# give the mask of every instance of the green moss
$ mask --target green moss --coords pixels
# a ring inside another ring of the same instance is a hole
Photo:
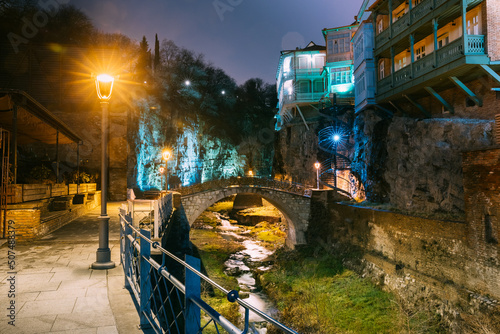
[[[403,318],[395,299],[392,295],[381,290],[372,284],[369,280],[361,278],[355,273],[344,268],[340,258],[326,254],[317,257],[313,257],[306,253],[294,252],[278,252],[275,268],[261,276],[261,281],[265,290],[276,303],[280,312],[280,320],[301,333],[400,333],[405,331],[402,326]]]
[[[244,249],[241,244],[223,239],[218,233],[213,230],[192,229],[190,235],[190,240],[197,248],[203,265],[206,270],[208,277],[227,289],[230,290],[234,289],[239,290],[238,282],[235,277],[229,276],[224,273],[224,262],[228,259],[230,255]],[[214,289],[210,286],[204,283],[202,293],[202,298],[211,306],[226,318],[235,324],[239,321],[240,317],[238,304],[228,302],[225,295],[217,289]],[[203,333],[218,333],[212,324]],[[207,322],[208,318],[202,315],[202,318]],[[220,331],[220,333],[225,333],[225,331]]]
[[[214,204],[206,210],[213,212],[226,212],[226,213],[231,211],[233,207],[233,202],[231,201],[222,201]]]

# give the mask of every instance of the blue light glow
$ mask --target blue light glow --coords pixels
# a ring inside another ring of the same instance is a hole
[[[339,93],[345,93],[353,90],[354,89],[354,85],[351,83],[347,83],[345,84],[333,85],[332,88],[333,91]]]
[[[162,151],[167,146],[172,148],[172,155],[168,163],[168,175],[178,177],[182,185],[186,186],[205,181],[243,175],[246,162],[246,158],[238,153],[236,147],[220,138],[204,135],[198,122],[194,122],[190,125],[186,125],[179,132],[180,134],[172,145],[166,145],[164,124],[165,120],[162,116],[161,108],[151,109],[148,105],[156,105],[146,100],[137,101],[139,115],[137,121],[138,126],[135,143],[136,172],[135,176],[136,186],[141,190],[162,189],[163,176],[159,171],[160,166],[164,166],[165,162],[162,158]]]

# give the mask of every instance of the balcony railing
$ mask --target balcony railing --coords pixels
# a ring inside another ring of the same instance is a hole
[[[484,42],[484,35],[467,35],[465,39],[465,49],[463,39],[459,38],[445,46],[437,50],[436,55],[436,60],[434,57],[434,52],[397,71],[395,71],[393,76],[390,76],[378,81],[377,85],[378,91],[377,89],[378,94],[383,94],[396,87],[400,86],[424,75],[439,67],[446,65],[466,55],[485,55]]]
[[[320,76],[322,69],[323,68],[312,68],[310,69],[296,69],[295,72],[297,76]]]
[[[466,38],[467,44],[467,48],[465,52],[467,54],[483,54],[485,53],[485,49],[484,42],[485,44],[485,39],[484,35],[467,35]]]
[[[406,14],[405,14],[392,24],[393,37],[394,36],[399,34],[402,32],[407,29],[410,23],[410,15]]]
[[[392,23],[393,24],[378,34],[375,39],[377,46],[381,46],[391,38],[390,30],[392,25],[392,37],[394,37],[406,30],[412,25],[419,25],[427,23],[421,20],[428,14],[438,9],[443,5],[447,3],[451,5],[451,1],[460,5],[460,1],[454,0],[424,0],[411,9],[408,13],[404,15],[398,20]],[[484,0],[467,0],[467,6],[472,6]]]

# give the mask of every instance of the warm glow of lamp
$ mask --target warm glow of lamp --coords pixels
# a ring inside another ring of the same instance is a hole
[[[162,152],[162,156],[163,160],[169,160],[171,156],[171,152],[169,150],[165,150]]]
[[[163,166],[159,168],[159,171],[162,175],[164,173],[165,169]]]
[[[250,169],[248,173],[250,177],[253,177],[253,171],[251,170]]]
[[[321,168],[320,167],[320,163],[319,162],[315,162],[317,163],[314,163],[314,167],[317,169]]]
[[[103,102],[109,101],[112,91],[114,81],[114,77],[111,76],[107,74],[101,74],[96,77],[96,87],[98,98]]]

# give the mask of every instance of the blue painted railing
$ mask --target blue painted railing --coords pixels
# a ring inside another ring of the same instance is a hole
[[[285,333],[298,334],[294,330],[290,329],[238,297],[238,291],[233,290],[229,291],[210,279],[200,272],[200,259],[186,255],[185,262],[151,240],[151,231],[134,227],[131,215],[127,214],[125,209],[121,208],[119,214],[120,218],[121,260],[125,275],[125,286],[131,290],[140,308],[140,325],[142,329],[150,328],[157,333],[191,334],[202,333],[206,329],[215,327],[218,334],[222,328],[230,334],[244,334],[249,332],[249,313],[253,312]],[[216,311],[201,298],[201,280],[203,280],[226,295],[229,302],[237,302],[245,311],[244,329],[240,329]],[[165,264],[167,257],[184,267],[185,271],[185,285],[171,274]],[[161,253],[155,257],[163,259],[161,264],[151,257],[152,248]],[[201,310],[205,315],[206,322],[202,323]]]

